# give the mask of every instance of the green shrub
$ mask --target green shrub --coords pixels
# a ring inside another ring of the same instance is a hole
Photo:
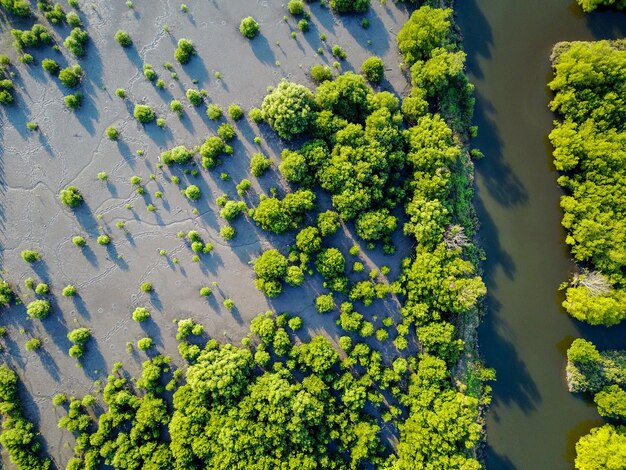
[[[367,59],[362,63],[361,68],[361,72],[366,79],[370,82],[376,84],[381,82],[383,78],[384,72],[384,62],[380,58],[376,56],[372,56]]]
[[[83,97],[82,93],[78,92],[79,93],[76,93],[65,96],[64,101],[68,109],[76,110],[77,109],[82,105]]]
[[[149,123],[155,120],[155,114],[151,108],[147,105],[137,104],[134,108],[134,116],[139,122],[144,123]]]
[[[42,258],[41,257],[40,253],[34,250],[24,250],[21,252],[21,256],[25,262],[32,263],[38,261]]]
[[[27,314],[30,318],[37,319],[41,319],[46,318],[49,314],[51,310],[51,305],[49,301],[45,300],[38,299],[30,302],[27,306]]]
[[[235,229],[231,226],[229,225],[225,225],[227,226],[223,226],[220,230],[220,234],[225,240],[229,240],[233,238],[234,237],[236,233]]]
[[[217,131],[218,135],[226,142],[228,142],[236,137],[236,132],[233,126],[227,123],[222,123],[219,127]]]
[[[112,126],[111,126],[106,129],[106,134],[108,139],[109,138],[111,140],[117,140],[119,136],[119,132],[118,129]]]
[[[313,117],[314,105],[312,93],[306,87],[284,80],[264,98],[262,105],[262,110],[264,118],[272,128],[282,138],[289,141],[297,135],[307,131]]]
[[[194,106],[198,106],[202,104],[203,100],[203,95],[200,91],[193,89],[188,89],[186,92],[186,96],[190,103]]]
[[[259,123],[263,121],[263,114],[260,108],[251,108],[248,113],[249,118],[254,122]]]
[[[316,298],[315,303],[318,313],[325,313],[335,308],[335,304],[333,298],[332,293],[328,293],[330,294],[321,295]]]
[[[256,287],[269,297],[274,297],[282,292],[282,286],[281,281],[286,277],[288,264],[287,260],[277,249],[265,250],[260,257],[256,259],[253,266],[257,279],[255,282]]]
[[[239,105],[235,104],[231,104],[228,108],[228,113],[231,119],[235,121],[239,120],[243,117],[244,113],[242,109]]]
[[[38,283],[35,289],[36,294],[40,295],[44,295],[49,293],[49,288],[48,284],[44,283]]]
[[[88,39],[88,35],[85,31],[78,27],[71,30],[70,35],[66,38],[64,42],[64,46],[77,57],[83,57],[85,54],[85,46]]]
[[[133,42],[130,36],[127,32],[122,30],[118,30],[115,35],[115,39],[119,44],[119,45],[123,47],[127,47],[132,46]]]
[[[250,16],[243,19],[240,24],[239,30],[243,36],[249,39],[253,39],[258,33],[260,28],[259,24],[255,21],[253,17]]]
[[[175,164],[183,164],[187,163],[193,159],[194,151],[182,145],[181,145],[168,150],[163,152],[160,156],[162,162],[169,166]]]
[[[76,295],[77,291],[76,287],[70,284],[65,287],[64,288],[62,291],[62,295],[66,297],[72,297]]]
[[[141,284],[140,289],[142,292],[147,293],[151,292],[153,289],[153,287],[151,283],[149,282],[145,282]]]
[[[172,100],[170,103],[170,109],[174,112],[178,114],[180,117],[183,113],[183,107],[182,103],[178,100]]]
[[[290,0],[287,6],[289,11],[292,15],[296,16],[300,15],[304,13],[304,4],[302,0]]]
[[[72,242],[75,246],[79,247],[83,247],[86,245],[86,241],[84,237],[80,236],[75,236],[72,238]]]
[[[366,12],[369,8],[370,4],[370,0],[329,0],[330,8],[339,13],[361,12]]]
[[[212,120],[217,120],[221,118],[222,116],[222,110],[218,105],[214,104],[210,104],[207,108],[207,116]]]
[[[81,26],[81,22],[80,18],[78,14],[74,12],[68,12],[66,16],[66,20],[69,26],[73,28]]]
[[[71,208],[74,208],[78,206],[83,203],[83,198],[79,190],[74,186],[69,186],[62,190],[61,191],[59,197],[62,203],[66,205]]]
[[[139,322],[143,322],[149,319],[151,315],[147,309],[143,307],[137,307],[132,313],[132,317],[134,321]]]
[[[60,68],[57,62],[51,59],[50,59],[45,58],[42,62],[42,68],[49,73],[54,75],[58,73]]]
[[[73,88],[79,85],[83,74],[82,68],[78,65],[62,69],[59,73],[59,79],[63,85],[69,88]]]
[[[328,80],[332,80],[332,72],[330,68],[319,64],[311,66],[310,72],[311,78],[317,83],[321,83]]]
[[[39,350],[42,344],[41,340],[37,338],[32,338],[25,343],[25,349],[28,351],[34,351]]]
[[[105,235],[101,235],[97,237],[97,243],[104,246],[109,244],[111,240],[111,239],[109,236]]]
[[[201,192],[198,186],[194,185],[189,185],[184,191],[185,196],[189,199],[194,201],[199,199],[201,195]]]
[[[204,297],[208,297],[212,295],[212,292],[210,288],[205,286],[200,289],[200,295]]]
[[[255,153],[252,157],[250,163],[250,168],[251,172],[254,176],[258,177],[262,176],[265,171],[271,166],[271,160],[263,155],[262,153]]]
[[[144,64],[143,67],[143,71],[144,75],[148,80],[153,81],[157,78],[157,74],[152,65],[148,64]]]
[[[340,45],[333,45],[331,49],[331,52],[333,56],[339,59],[345,59],[347,56],[347,54]]]
[[[175,51],[175,57],[178,62],[182,64],[188,63],[191,58],[196,52],[192,42],[187,39],[183,38],[178,41],[178,45]]]

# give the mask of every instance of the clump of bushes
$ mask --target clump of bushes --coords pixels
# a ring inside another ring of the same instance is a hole
[[[179,63],[184,64],[188,63],[191,58],[196,52],[192,42],[187,39],[183,38],[178,41],[178,45],[176,49],[174,54],[176,59]]]
[[[63,85],[69,88],[74,88],[78,86],[83,76],[83,72],[82,68],[78,64],[73,66],[62,69],[59,73],[59,79]]]
[[[169,150],[163,152],[160,157],[162,162],[169,166],[176,164],[183,164],[187,163],[193,159],[194,151],[182,145],[173,148]]]
[[[91,337],[91,330],[85,327],[79,327],[69,332],[67,335],[68,340],[73,343],[69,350],[69,355],[74,358],[79,359],[84,355],[85,351],[85,344]]]
[[[66,38],[64,42],[64,46],[77,57],[83,57],[85,54],[85,48],[88,38],[88,34],[78,26],[71,31],[70,35]]]
[[[290,140],[308,129],[314,115],[314,98],[311,92],[305,87],[301,85],[284,80],[264,98],[262,105],[262,111],[264,119],[280,137],[286,140]]]

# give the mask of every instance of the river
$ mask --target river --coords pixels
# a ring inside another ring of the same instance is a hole
[[[481,224],[480,237],[488,257],[484,267],[488,289],[488,312],[479,331],[482,353],[488,365],[497,369],[498,381],[494,384],[493,403],[487,417],[487,466],[491,469],[542,469],[553,470],[573,468],[576,440],[602,422],[593,404],[567,391],[565,380],[565,352],[575,337],[586,337],[602,348],[626,348],[626,327],[591,328],[569,318],[560,305],[564,297],[557,290],[559,284],[568,278],[574,267],[564,242],[565,235],[560,225],[562,215],[558,203],[562,193],[556,182],[557,175],[552,164],[552,149],[547,138],[554,116],[546,107],[552,95],[545,85],[551,77],[549,58],[552,47],[558,41],[626,37],[626,14],[605,11],[585,16],[573,0],[458,0],[457,21],[463,33],[470,77],[476,88],[475,122],[479,127],[479,137],[474,141],[487,157],[477,163],[477,190],[476,205]]]

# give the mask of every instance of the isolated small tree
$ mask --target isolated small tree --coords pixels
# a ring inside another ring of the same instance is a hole
[[[239,30],[243,36],[249,39],[253,39],[258,33],[260,28],[259,24],[255,21],[253,17],[250,16],[245,18],[241,21]]]
[[[74,186],[70,186],[60,191],[60,197],[61,202],[71,208],[74,208],[78,206],[83,202],[83,198],[79,190]]]
[[[21,253],[23,260],[29,263],[32,263],[40,260],[42,258],[41,257],[40,253],[34,250],[23,250]]]
[[[364,61],[361,66],[361,72],[366,79],[370,82],[376,84],[381,82],[384,74],[384,62],[380,58],[376,56],[372,56]]]
[[[137,104],[134,108],[134,116],[139,122],[144,123],[149,123],[153,121],[156,117],[154,112],[148,105]]]
[[[191,58],[196,52],[192,42],[187,39],[183,38],[178,41],[178,45],[175,51],[175,57],[178,62],[182,64],[188,63]]]
[[[130,36],[127,32],[122,30],[118,30],[115,35],[115,40],[123,47],[127,47],[132,46],[133,42]]]

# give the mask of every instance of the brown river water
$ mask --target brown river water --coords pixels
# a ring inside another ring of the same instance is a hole
[[[576,440],[602,422],[592,402],[567,391],[565,380],[565,352],[575,337],[584,337],[593,341],[601,348],[626,348],[626,325],[610,328],[586,326],[568,317],[560,305],[563,299],[557,288],[575,268],[564,242],[559,199],[562,193],[556,182],[557,174],[552,165],[552,148],[547,137],[555,117],[546,107],[552,96],[546,85],[552,76],[549,60],[552,47],[557,41],[619,38],[626,36],[626,14],[607,11],[586,15],[572,0],[459,0],[457,4],[457,21],[463,33],[470,77],[476,87],[477,104],[474,120],[480,134],[474,143],[487,156],[476,165],[478,187],[476,205],[481,223],[481,240],[488,257],[484,267],[488,289],[488,312],[479,331],[482,352],[487,364],[497,369],[498,381],[494,384],[493,403],[487,418],[488,445],[486,466],[492,469],[573,469]]]

